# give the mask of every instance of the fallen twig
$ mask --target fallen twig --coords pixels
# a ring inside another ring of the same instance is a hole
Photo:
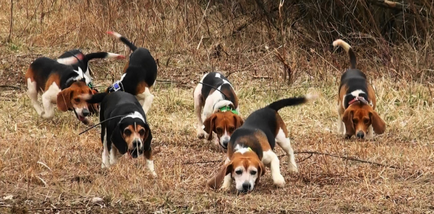
[[[323,155],[338,158],[354,161],[364,163],[366,163],[379,166],[396,169],[400,169],[400,167],[395,166],[391,165],[387,165],[375,162],[364,160],[352,157],[336,155],[332,154],[319,152],[313,151],[304,151],[300,152],[293,152],[296,154],[309,154],[313,155],[314,154],[319,155]],[[282,156],[284,156],[283,154]]]
[[[309,154],[311,155],[306,158],[305,158],[297,162],[302,162],[310,158],[314,155],[321,155],[333,157],[358,162],[370,164],[384,167],[396,169],[400,169],[401,168],[396,166],[390,165],[386,165],[384,164],[371,161],[364,160],[352,157],[336,155],[332,154],[314,151],[302,151],[300,152],[293,152],[296,154]],[[224,162],[221,160],[211,160],[209,161],[187,162],[184,162],[183,165],[198,164],[206,164],[211,163]],[[279,158],[280,158],[286,155],[280,155]]]
[[[16,89],[21,90],[21,88],[17,86],[7,85],[0,85],[1,88],[12,88]]]

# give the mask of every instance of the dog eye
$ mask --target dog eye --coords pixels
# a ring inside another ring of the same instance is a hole
[[[357,119],[353,119],[353,123],[358,123],[358,120]]]
[[[257,171],[252,171],[254,170],[250,171],[251,176],[252,175],[256,175],[257,173]]]
[[[76,102],[80,102],[80,98],[75,98],[74,101]]]
[[[229,127],[228,129],[229,133],[232,133],[234,131],[234,127]]]
[[[219,127],[219,128],[216,129],[216,133],[219,134],[223,133],[223,129]]]
[[[369,119],[364,119],[364,123],[367,124],[369,123]]]
[[[240,169],[241,170],[237,170],[234,172],[238,175],[241,175],[242,174],[242,170]]]
[[[140,136],[144,136],[145,134],[145,130],[143,129],[142,128],[139,132]]]
[[[127,129],[125,131],[124,129],[124,134],[128,136],[130,136],[132,134],[131,130]]]

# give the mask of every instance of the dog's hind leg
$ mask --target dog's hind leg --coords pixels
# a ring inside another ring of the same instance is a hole
[[[142,107],[146,115],[151,106],[154,98],[154,95],[151,94],[150,91],[149,87],[146,87],[144,92],[141,94],[139,94],[136,96],[140,103],[141,100],[142,102]]]
[[[201,112],[202,112],[203,102],[201,92],[202,88],[202,84],[198,84],[194,91],[194,107],[195,113],[197,120],[196,128],[197,136],[200,139],[206,138],[205,137],[206,134],[203,129],[203,124]]]
[[[43,110],[40,104],[38,103],[37,98],[38,95],[37,84],[36,82],[32,82],[32,81],[29,77],[27,80],[27,85],[28,89],[27,94],[29,97],[33,106],[35,109],[37,113],[37,114],[41,116],[43,112]]]
[[[279,146],[284,150],[288,157],[289,165],[289,170],[292,172],[298,172],[298,169],[295,160],[294,152],[291,146],[290,140],[288,136],[287,138],[286,135],[282,128],[281,128],[278,133],[276,137],[276,141]]]

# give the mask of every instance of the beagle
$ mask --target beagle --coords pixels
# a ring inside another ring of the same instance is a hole
[[[67,51],[58,57],[57,61],[60,63],[68,65],[70,63],[71,63],[70,57],[83,56],[83,58],[78,60],[74,63],[69,65],[71,65],[76,71],[80,67],[89,82],[85,82],[87,83],[89,87],[93,89],[93,85],[91,81],[92,71],[89,65],[89,61],[99,58],[100,59],[106,58],[123,59],[126,57],[124,55],[107,52],[98,52],[87,54],[83,54],[81,50],[77,49],[73,50]]]
[[[156,80],[157,74],[157,65],[154,59],[148,49],[144,48],[138,48],[132,43],[127,39],[118,33],[109,31],[108,34],[113,36],[121,41],[126,45],[133,51],[130,56],[129,61],[126,65],[124,69],[124,73],[119,81],[117,81],[111,86],[107,88],[107,92],[112,92],[120,90],[130,93],[136,96],[139,101],[143,106],[143,110],[147,113],[152,103],[154,96],[150,93],[150,89],[154,84]]]
[[[289,164],[289,170],[293,172],[298,172],[293,150],[291,146],[287,128],[278,112],[283,107],[296,105],[304,103],[316,97],[308,94],[306,97],[290,98],[279,100],[261,109],[255,111],[249,115],[242,126],[234,131],[229,142],[227,152],[227,158],[224,164],[216,175],[207,182],[208,186],[214,189],[224,180],[223,184],[221,188],[225,190],[229,189],[233,178],[235,181],[237,191],[242,192],[252,191],[255,185],[257,185],[261,176],[265,173],[264,165],[269,166],[274,184],[278,186],[282,186],[286,183],[280,172],[279,160],[277,155],[273,151],[276,143],[283,149],[288,156]]]
[[[89,121],[86,117],[90,114],[86,100],[89,97],[93,94],[92,90],[87,86],[86,82],[90,81],[79,67],[78,70],[74,70],[72,66],[62,64],[52,59],[45,57],[40,57],[33,62],[28,69],[25,75],[28,89],[27,93],[37,113],[44,118],[52,118],[54,115],[54,108],[53,104],[57,104],[58,109],[65,112],[65,111],[72,110],[78,119],[85,124],[89,124]],[[79,55],[63,59],[64,63],[73,64],[77,62],[77,60],[83,59],[83,55]],[[42,94],[42,108],[37,100],[39,92]]]
[[[211,72],[204,75],[194,91],[194,107],[197,118],[197,135],[200,139],[205,137],[205,131],[208,135],[208,140],[212,140],[212,133],[214,132],[218,135],[215,139],[215,145],[219,144],[221,147],[226,148],[232,134],[234,130],[241,126],[243,123],[243,119],[239,116],[238,103],[238,99],[231,84],[223,74],[216,72]],[[201,116],[202,109],[203,111]]]
[[[154,165],[152,158],[152,153],[151,144],[152,136],[150,128],[146,119],[146,115],[137,99],[132,94],[120,91],[112,93],[100,93],[92,96],[88,101],[90,103],[101,103],[100,115],[101,129],[101,138],[103,146],[102,159],[102,168],[107,168],[116,163],[119,157],[126,153],[133,158],[137,158],[138,156],[143,154],[146,160],[147,166],[153,175],[156,176]]]
[[[350,69],[346,70],[341,77],[341,81],[338,93],[338,104],[337,108],[338,112],[338,132],[342,134],[347,138],[351,138],[352,134],[359,138],[365,138],[363,137],[372,138],[374,130],[376,134],[381,134],[385,132],[386,125],[375,110],[376,104],[376,99],[374,89],[368,82],[364,73],[356,68],[356,57],[350,45],[341,39],[338,39],[333,42],[333,46],[340,46],[349,54],[351,65]]]
[[[91,88],[93,95],[99,91],[93,86],[92,79],[92,71],[89,65],[89,61],[97,58],[101,59],[105,58],[124,59],[125,56],[118,54],[107,52],[98,52],[87,54],[83,54],[82,50],[76,49],[72,50],[68,50],[58,57],[57,62],[68,65],[71,63],[70,57],[83,56],[83,59],[77,59],[76,63],[70,64],[76,71],[79,67],[83,71],[85,76],[86,76],[85,80],[87,80],[86,84]],[[97,113],[99,110],[98,104],[88,104],[88,108],[91,114]]]

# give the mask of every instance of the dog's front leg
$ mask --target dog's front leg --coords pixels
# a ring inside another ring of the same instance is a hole
[[[270,165],[271,174],[273,181],[274,184],[280,187],[283,187],[285,183],[285,181],[280,171],[280,162],[277,156],[273,151],[270,150],[268,151],[263,152],[263,157],[262,162],[263,160],[264,165]]]
[[[154,163],[152,159],[152,151],[151,149],[147,151],[146,150],[144,154],[146,161],[146,165],[147,167],[151,172],[154,177],[157,177],[157,175],[154,168]]]
[[[204,130],[203,131],[203,126],[204,126],[203,122],[202,113],[201,115],[203,104],[201,92],[202,86],[200,83],[195,89],[194,92],[194,107],[195,113],[197,120],[196,127],[197,137],[200,139],[202,139],[206,137],[206,134]]]
[[[116,164],[118,162],[118,158],[122,155],[118,152],[120,151],[113,145],[111,147],[109,159],[109,164],[112,165]]]

